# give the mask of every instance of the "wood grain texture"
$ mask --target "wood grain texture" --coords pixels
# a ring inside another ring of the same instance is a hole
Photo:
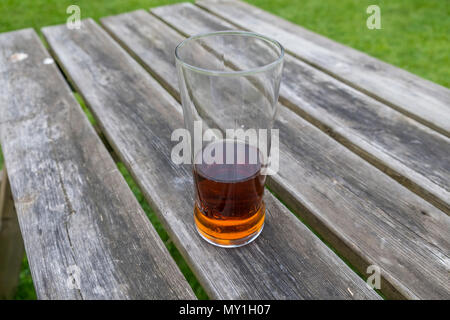
[[[371,96],[397,110],[445,135],[450,138],[450,90],[439,85],[414,75],[406,71],[381,61],[361,52],[333,41],[244,2],[231,0],[207,0],[197,1],[198,5],[236,24],[239,28],[261,33],[279,40],[290,53],[319,69]]]
[[[12,299],[16,291],[19,280],[19,276],[24,255],[24,247],[22,237],[19,226],[8,179],[5,167],[3,170],[0,170],[0,299]]]
[[[195,296],[123,178],[105,147],[89,123],[62,76],[32,29],[0,34],[0,138],[22,233],[37,296],[41,299],[160,299],[191,298]]]
[[[286,55],[283,77],[280,92],[280,101],[297,113],[354,151],[401,183],[428,200],[450,215],[450,139],[417,122],[320,71],[289,55]],[[236,27],[208,13],[189,3],[153,8],[152,12],[179,31],[188,36],[200,33],[236,28]],[[254,52],[247,52],[252,61],[261,55],[261,51],[254,47]],[[248,65],[246,57],[242,57],[242,61],[234,61],[235,66]]]
[[[193,184],[192,173],[189,167],[174,164],[171,160],[171,149],[177,143],[170,140],[174,129],[183,127],[182,111],[175,99],[113,40],[107,33],[91,20],[83,20],[81,30],[71,31],[64,26],[43,28],[43,33],[62,67],[92,110],[111,144],[127,166],[161,220],[176,245],[211,298],[244,299],[362,299],[379,299],[378,295],[373,291],[325,245],[279,202],[270,194],[266,194],[266,225],[260,237],[245,247],[233,249],[218,248],[207,243],[196,232],[193,219]],[[159,65],[159,60],[152,60],[152,64]]]
[[[301,216],[344,256],[349,259],[364,275],[368,265],[374,264],[381,267],[383,280],[381,291],[391,298],[441,298],[450,296],[450,289],[448,281],[450,217],[400,185],[282,105],[279,105],[281,115],[274,125],[280,129],[280,173],[268,179],[268,183],[278,196]],[[181,35],[172,34],[169,27],[162,24],[160,20],[141,11],[101,19],[102,24],[149,71],[171,87],[176,99],[180,99],[176,79],[172,76],[176,73],[175,66],[165,60],[157,64],[156,55],[164,55],[158,48],[166,48],[166,56],[171,57],[176,44],[185,38]],[[184,29],[189,31],[191,24],[189,18],[184,18]],[[249,109],[249,117],[258,116]],[[201,23],[195,15],[195,23]],[[171,34],[166,39],[163,34]]]

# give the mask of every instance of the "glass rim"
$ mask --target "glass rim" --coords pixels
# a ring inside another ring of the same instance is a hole
[[[185,39],[178,44],[175,49],[175,55],[176,61],[183,65],[185,67],[189,69],[206,75],[219,76],[228,76],[249,75],[266,71],[270,69],[283,61],[285,51],[283,46],[276,40],[260,34],[252,32],[235,30],[224,30],[226,31],[221,31],[202,33],[191,36]],[[191,41],[217,35],[241,35],[256,38],[272,43],[280,49],[280,53],[276,59],[264,65],[244,70],[234,71],[224,71],[208,69],[203,68],[192,65],[182,60],[179,55],[179,50],[187,43]]]

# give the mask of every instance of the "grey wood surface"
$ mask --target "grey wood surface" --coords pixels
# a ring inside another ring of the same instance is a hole
[[[448,216],[388,177],[308,123],[286,107],[279,105],[281,112],[275,126],[280,128],[281,160],[279,174],[269,179],[268,183],[273,190],[342,254],[347,258],[364,274],[368,265],[375,264],[382,268],[383,283],[381,289],[388,297],[429,298],[450,297],[450,289],[448,281],[450,220]],[[179,95],[173,56],[174,47],[185,38],[157,19],[142,10],[130,13],[101,19],[105,28],[152,74],[163,82],[178,101]],[[194,15],[192,23],[188,17],[184,17],[184,30],[189,30],[192,24],[200,23],[199,17]]]
[[[286,54],[283,78],[280,91],[280,101],[302,116],[388,174],[450,215],[450,139],[417,122],[297,59]],[[235,28],[236,27],[189,3],[182,3],[151,9],[154,14],[187,36],[201,33]],[[251,59],[257,59],[262,53],[255,47],[253,52],[247,52]],[[129,34],[130,40],[142,34],[138,32],[133,35]],[[165,57],[163,65],[170,62]],[[234,61],[238,67],[240,61]],[[244,66],[248,61],[242,61]]]
[[[244,2],[231,0],[206,0],[197,2],[197,4],[234,23],[240,28],[264,34],[280,41],[290,53],[346,83],[372,96],[407,115],[450,137],[450,90],[439,85],[414,75],[406,71],[383,62],[359,51],[333,41]],[[366,23],[362,18],[361,23]]]
[[[194,294],[118,170],[116,165],[85,116],[57,67],[46,51],[36,33],[31,29],[0,34],[0,139],[9,176],[13,195],[37,296],[42,299],[148,299],[195,298]]]
[[[7,169],[0,170],[0,299],[12,299],[16,291],[19,280],[19,276],[24,255],[24,247],[12,196],[6,170]]]
[[[339,258],[277,200],[270,193],[266,193],[266,225],[259,239],[244,247],[235,249],[216,248],[204,241],[196,232],[193,219],[193,181],[190,168],[173,164],[170,157],[171,150],[175,143],[171,141],[172,130],[183,127],[181,107],[171,95],[134,60],[103,30],[91,19],[82,21],[81,30],[71,31],[64,26],[47,27],[43,29],[43,33],[63,69],[87,102],[112,146],[129,169],[180,251],[211,298],[250,299],[256,298],[319,299],[333,298],[340,299],[379,299],[378,295],[372,290]],[[151,64],[160,65],[158,60],[153,60]]]

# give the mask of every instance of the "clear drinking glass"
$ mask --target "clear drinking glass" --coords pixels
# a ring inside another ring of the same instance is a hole
[[[179,44],[175,51],[180,90],[182,101],[185,126],[189,133],[190,143],[190,160],[192,164],[196,196],[194,207],[194,219],[199,234],[210,243],[224,247],[234,247],[244,245],[255,239],[261,232],[264,224],[265,208],[263,200],[264,186],[267,174],[274,174],[270,170],[272,155],[271,149],[273,138],[272,126],[277,112],[277,103],[283,65],[284,49],[278,42],[258,34],[240,31],[221,31],[190,37]]]

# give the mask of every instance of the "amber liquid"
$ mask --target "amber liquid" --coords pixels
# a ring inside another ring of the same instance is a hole
[[[203,164],[194,164],[193,169],[196,191],[196,202],[194,210],[194,215],[197,228],[201,235],[209,241],[222,246],[237,246],[247,243],[257,236],[263,227],[265,212],[263,199],[265,176],[261,174],[261,154],[256,148],[243,143],[225,140],[218,142],[223,144],[223,163]],[[226,152],[231,144],[234,149],[234,159],[233,164],[226,164]],[[240,143],[242,148],[245,152],[237,152]],[[252,152],[258,156],[252,158],[248,155]]]

